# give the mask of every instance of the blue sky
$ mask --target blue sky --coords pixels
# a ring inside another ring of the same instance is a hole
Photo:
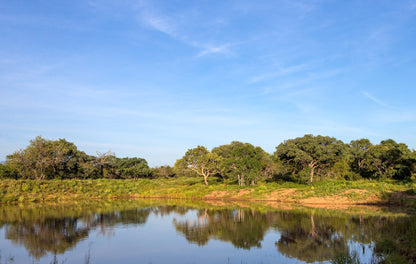
[[[49,139],[65,138],[89,154],[111,150],[119,157],[144,157],[151,166],[172,165],[190,148],[201,145],[211,148],[236,140],[251,143],[271,153],[284,140],[308,134],[333,136],[346,142],[366,137],[376,144],[388,137],[416,149],[416,0],[386,1],[285,0],[259,1],[190,1],[76,0],[68,1],[14,0],[0,2],[0,160],[5,160],[5,156],[27,146],[30,140],[39,135]]]

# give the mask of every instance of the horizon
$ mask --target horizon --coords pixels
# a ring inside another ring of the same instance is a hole
[[[335,137],[345,143],[365,137],[375,145],[388,138],[405,144],[411,149],[416,149],[416,88],[416,0],[394,1],[357,1],[342,2],[297,0],[261,1],[224,1],[194,2],[78,0],[68,2],[18,0],[0,3],[0,111],[0,162],[17,150],[24,148],[38,135],[48,139],[64,138],[90,155],[111,150],[118,157],[140,157],[146,159],[151,167],[174,164],[189,149],[201,144],[209,149],[235,141],[248,142],[270,153],[283,141],[309,134]]]

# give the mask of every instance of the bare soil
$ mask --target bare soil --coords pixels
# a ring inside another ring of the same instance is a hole
[[[367,191],[368,190],[354,189],[348,190],[339,194],[321,197],[317,196],[313,196],[306,198],[297,198],[297,188],[286,188],[274,191],[270,194],[266,194],[263,198],[257,199],[247,198],[247,196],[252,190],[249,189],[241,190],[235,195],[230,195],[230,193],[225,191],[214,191],[203,198],[209,203],[219,205],[221,200],[236,203],[240,200],[243,201],[251,200],[260,201],[264,201],[265,205],[282,207],[283,206],[291,207],[290,203],[315,208],[322,208],[333,209],[337,208],[342,209],[347,209],[353,206],[364,205],[373,205],[386,203],[386,201]]]

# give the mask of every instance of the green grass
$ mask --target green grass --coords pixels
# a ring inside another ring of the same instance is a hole
[[[377,197],[386,201],[416,208],[416,199],[410,197],[416,193],[416,184],[391,181],[370,181],[366,180],[354,181],[334,181],[316,182],[311,185],[306,185],[287,182],[281,183],[260,183],[254,186],[241,186],[230,184],[219,183],[211,179],[209,186],[204,185],[200,178],[194,178],[178,177],[180,178],[161,179],[115,180],[110,179],[84,180],[48,180],[43,181],[33,180],[18,180],[4,179],[0,180],[0,203],[32,202],[105,199],[126,198],[145,198],[152,197],[199,200],[206,199],[207,194],[213,198],[227,200],[263,200],[298,201],[311,197],[321,197],[336,196],[345,197],[352,201],[362,200],[367,197]],[[271,194],[286,191],[284,195],[277,197]]]

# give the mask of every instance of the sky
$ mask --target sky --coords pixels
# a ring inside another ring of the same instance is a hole
[[[200,1],[82,0],[60,1],[50,0],[0,0],[0,162],[17,150],[24,148],[37,136],[52,139],[65,138],[90,155],[111,150],[118,157],[144,157],[151,166],[173,165],[188,149],[201,145],[209,149],[233,141],[248,142],[270,153],[283,141],[309,134],[335,137],[347,143],[354,139],[367,138],[374,144],[389,138],[408,145],[410,149],[416,149],[416,0],[355,0],[347,1],[325,0],[219,0]]]

